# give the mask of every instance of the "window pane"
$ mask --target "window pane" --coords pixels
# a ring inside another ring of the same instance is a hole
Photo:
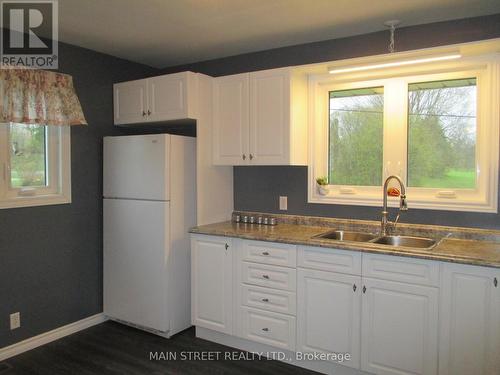
[[[370,88],[336,91],[330,91],[329,108],[329,184],[336,185],[380,186],[382,182],[383,146],[383,87]]]
[[[47,173],[46,126],[34,125],[10,124],[10,140],[11,152],[10,156],[11,170],[11,186],[14,188],[27,187],[38,187],[47,185]]]
[[[415,187],[440,188],[474,188],[476,184],[475,152],[476,148],[476,78],[409,84],[408,154],[408,185]]]

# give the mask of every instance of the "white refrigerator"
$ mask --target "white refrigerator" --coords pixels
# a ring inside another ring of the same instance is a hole
[[[103,174],[103,274],[104,312],[111,319],[167,337],[190,327],[190,245],[188,231],[196,223],[196,173],[195,169],[196,147],[194,138],[164,134],[104,137]]]

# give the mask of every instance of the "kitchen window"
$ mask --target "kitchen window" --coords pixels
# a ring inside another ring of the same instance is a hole
[[[497,212],[499,127],[499,64],[494,56],[436,64],[430,64],[416,68],[395,68],[366,73],[312,76],[310,82],[311,102],[310,132],[309,203],[368,205],[380,205],[382,201],[382,187],[385,178],[393,174],[399,175],[406,184],[409,207],[464,211]],[[318,189],[316,182],[317,177],[326,177],[328,181],[327,189]],[[389,204],[398,205],[395,199]]]
[[[48,126],[33,124],[8,123],[0,125],[0,160],[2,171],[0,182],[0,208],[7,208],[67,203],[71,202],[70,183],[70,129],[66,126]]]

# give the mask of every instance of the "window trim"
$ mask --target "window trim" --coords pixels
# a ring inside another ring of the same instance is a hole
[[[19,189],[10,187],[10,157],[9,124],[0,124],[0,209],[23,207],[28,207],[71,203],[71,192],[70,129],[68,126],[48,126],[47,131],[48,143],[47,141],[49,162],[48,163],[49,175],[49,183],[47,187],[35,188],[35,195],[19,195]]]
[[[376,187],[342,186],[330,185],[328,195],[320,195],[314,179],[327,174],[328,158],[328,125],[328,91],[337,90],[384,86],[384,117],[383,179],[392,174],[399,174],[406,183],[407,175],[407,97],[408,83],[468,77],[477,77],[477,133],[476,162],[479,168],[476,189],[440,189],[407,187],[409,208],[461,211],[488,212],[498,213],[498,177],[500,104],[500,60],[497,54],[471,57],[452,62],[444,62],[421,65],[417,67],[401,67],[361,73],[354,73],[335,76],[322,74],[309,76],[309,157],[308,180],[308,202],[312,203],[378,206],[382,205],[382,184]],[[455,190],[456,197],[436,196],[437,191]],[[396,200],[389,199],[389,206],[398,207]],[[399,94],[389,99],[395,90],[399,90]]]

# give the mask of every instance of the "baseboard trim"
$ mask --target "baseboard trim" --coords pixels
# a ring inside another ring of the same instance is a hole
[[[0,348],[0,361],[2,361],[51,342],[85,329],[104,322],[109,319],[102,313],[100,313],[55,329],[19,342],[3,348]]]

